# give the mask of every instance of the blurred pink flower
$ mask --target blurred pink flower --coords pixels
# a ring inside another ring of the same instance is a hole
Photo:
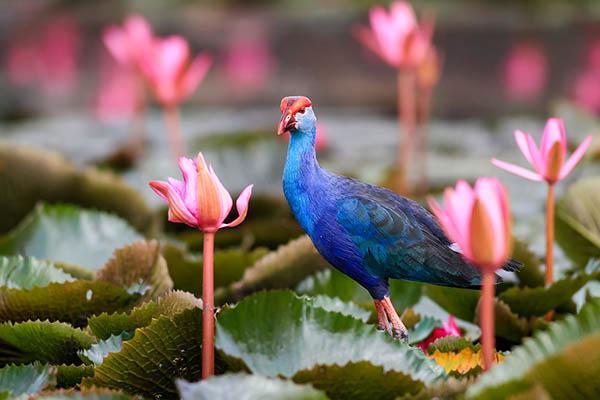
[[[389,14],[382,6],[376,6],[370,9],[370,29],[363,26],[356,27],[354,34],[358,41],[377,55],[390,65],[397,68],[404,67],[415,67],[425,58],[430,48],[434,27],[433,20],[429,18],[422,20],[419,26],[414,12],[410,4],[405,1],[395,1],[391,4]]]
[[[133,14],[127,17],[123,24],[123,27],[112,25],[105,28],[102,36],[103,42],[110,53],[121,65],[126,67],[143,69],[147,65],[145,59],[150,53],[152,47],[153,37],[152,29],[146,20],[140,15]]]
[[[443,337],[450,336],[455,336],[462,337],[460,330],[456,324],[453,316],[449,315],[448,319],[448,323],[442,322],[442,328],[435,328],[429,337],[416,345],[421,348],[425,354],[427,352],[427,347],[436,340]]]
[[[210,165],[205,163],[204,156],[200,152],[195,160],[184,157],[179,157],[179,165],[183,175],[184,181],[182,182],[172,178],[168,178],[168,182],[160,181],[150,181],[151,188],[164,200],[169,204],[168,220],[172,222],[182,223],[198,228],[206,232],[215,232],[221,228],[238,226],[244,220],[247,214],[249,199],[254,185],[250,185],[243,190],[236,202],[236,206],[239,216],[233,221],[229,223],[223,223],[232,208],[232,198],[222,184]]]
[[[570,159],[565,160],[567,148],[567,143],[565,131],[562,119],[558,118],[550,118],[546,124],[541,142],[539,150],[530,135],[519,130],[515,131],[515,139],[520,149],[527,160],[534,168],[536,172],[531,171],[516,165],[495,159],[491,160],[493,164],[507,171],[525,178],[536,181],[546,180],[548,183],[552,184],[562,179],[568,175],[583,156],[590,144],[592,139],[592,134],[588,136],[573,153]]]
[[[40,32],[26,39],[16,39],[8,50],[6,64],[6,74],[15,83],[20,85],[41,86],[44,91],[54,95],[65,95],[73,89],[79,75],[78,64],[80,45],[80,33],[73,20],[67,17],[55,17],[45,24]]]
[[[166,107],[175,106],[191,96],[208,71],[212,62],[212,57],[206,53],[201,53],[191,60],[189,46],[186,40],[180,36],[172,36],[165,38],[155,38],[149,56],[144,60],[145,66],[143,70],[157,101]]]
[[[274,68],[274,58],[265,40],[241,38],[237,40],[230,46],[226,52],[224,62],[224,69],[228,82],[233,86],[241,90],[252,91],[261,88],[267,81]]]
[[[575,80],[574,91],[574,101],[579,105],[589,111],[597,114],[600,113],[600,68],[588,68],[577,76]]]
[[[513,99],[524,101],[533,99],[543,90],[548,79],[548,64],[546,55],[542,47],[536,43],[528,42],[523,42],[515,45],[510,49],[504,61],[502,69],[502,78],[505,91]]]
[[[131,116],[141,107],[144,101],[143,86],[138,75],[131,69],[122,67],[113,60],[108,57],[102,57],[100,64],[100,76],[97,96],[94,105],[94,109],[97,116],[104,121],[108,121]]]
[[[450,240],[457,244],[460,252],[466,260],[482,269],[495,270],[503,266],[511,253],[511,218],[508,197],[505,187],[495,178],[478,178],[473,190],[465,180],[457,181],[456,189],[448,188],[444,191],[444,210],[439,206],[433,198],[427,199],[431,208]]]

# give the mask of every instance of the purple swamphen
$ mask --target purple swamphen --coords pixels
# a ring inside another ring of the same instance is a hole
[[[392,278],[460,288],[478,288],[481,284],[481,273],[479,269],[465,261],[456,245],[450,242],[433,216],[417,203],[389,190],[326,171],[319,166],[315,153],[316,118],[308,98],[301,96],[290,96],[283,99],[281,103],[282,114],[277,133],[291,132],[283,179],[283,189],[287,200],[299,223],[312,240],[319,253],[332,265],[367,289],[373,298],[378,316],[378,329],[385,330],[397,338],[407,339],[407,331],[391,302],[389,296],[388,279]],[[510,271],[517,270],[522,265],[511,259],[503,269]]]

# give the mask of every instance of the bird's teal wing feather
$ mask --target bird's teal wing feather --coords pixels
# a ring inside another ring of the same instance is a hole
[[[340,225],[350,236],[362,255],[365,267],[369,273],[379,278],[394,278],[451,286],[467,287],[480,285],[480,273],[478,269],[469,264],[456,252],[449,250],[448,243],[441,240],[424,224],[417,220],[408,207],[393,206],[362,196],[350,196],[338,199],[336,219]]]

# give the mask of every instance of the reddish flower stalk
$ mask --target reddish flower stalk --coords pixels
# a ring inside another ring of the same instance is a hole
[[[505,170],[530,180],[539,181],[545,180],[549,184],[546,212],[546,266],[545,283],[550,285],[553,281],[553,254],[554,232],[554,186],[556,182],[566,177],[572,170],[583,156],[592,141],[592,134],[588,136],[573,153],[570,158],[566,160],[567,143],[565,131],[562,119],[558,118],[550,118],[546,124],[539,149],[530,135],[519,130],[515,131],[515,139],[521,151],[527,160],[534,168],[536,172],[531,171],[516,165],[492,158],[492,163]]]
[[[171,36],[166,38],[155,38],[148,56],[144,60],[145,64],[142,69],[156,100],[163,106],[165,120],[171,151],[178,156],[182,156],[185,152],[184,144],[180,131],[180,127],[178,105],[190,97],[204,78],[212,62],[212,57],[205,53],[199,54],[192,61],[188,42],[181,36]]]
[[[398,155],[398,168],[405,178],[400,183],[400,190],[405,191],[405,186],[408,170],[411,165],[417,117],[417,102],[415,81],[418,67],[426,57],[431,47],[431,41],[434,25],[432,18],[424,18],[419,25],[411,5],[405,1],[393,1],[388,12],[380,6],[372,7],[369,14],[370,20],[370,29],[360,25],[354,30],[355,37],[366,47],[398,71],[398,112],[400,128],[400,137]]]
[[[482,279],[480,321],[482,333],[482,345],[484,360],[484,369],[488,370],[492,365],[494,358],[495,337],[494,330],[494,309],[495,271],[504,265],[512,251],[510,210],[506,189],[497,179],[489,178],[479,178],[473,190],[466,181],[459,181],[455,189],[447,188],[444,193],[444,210],[431,198],[427,199],[431,208],[449,238],[456,243],[465,259],[482,270]]]
[[[233,221],[229,223],[224,223],[225,219],[229,214],[233,204],[231,197],[214,172],[211,165],[206,163],[201,152],[195,160],[182,157],[178,160],[184,178],[182,182],[169,177],[168,182],[160,181],[153,181],[149,184],[155,192],[169,204],[168,220],[172,222],[184,223],[190,226],[200,229],[204,232],[203,267],[203,314],[202,373],[203,379],[214,375],[214,236],[217,230],[227,227],[233,227],[239,225],[246,217],[253,184],[246,187],[236,201],[236,206],[239,216]]]

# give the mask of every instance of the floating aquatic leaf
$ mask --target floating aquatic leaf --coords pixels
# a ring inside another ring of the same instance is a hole
[[[105,312],[99,315],[91,317],[88,322],[88,326],[95,335],[101,339],[106,340],[112,335],[118,335],[124,332],[133,332],[135,329],[147,326],[151,323],[153,318],[157,318],[161,316],[173,317],[186,309],[198,307],[202,308],[202,301],[196,298],[190,293],[179,291],[172,291],[156,301],[147,302],[133,309],[128,313],[115,313],[109,314]]]
[[[18,322],[37,319],[44,320],[69,322],[75,326],[80,327],[86,326],[88,317],[105,312],[123,311],[133,306],[140,296],[136,294],[129,294],[124,288],[115,286],[111,284],[97,281],[93,282],[78,280],[73,282],[57,283],[51,283],[43,287],[36,287],[27,290],[9,289],[0,288],[0,320]]]
[[[36,286],[45,286],[52,282],[56,282],[60,283],[75,280],[72,276],[48,262],[43,260],[39,260],[33,257],[23,257],[19,255],[18,256],[8,257],[0,256],[0,287],[4,287],[12,289],[30,289]]]
[[[82,209],[67,205],[57,205],[39,204],[19,225],[6,235],[0,238],[0,254],[9,255],[21,254],[49,260],[53,262],[60,261],[82,266],[91,270],[100,270],[108,260],[115,249],[142,239],[140,235],[124,221],[113,215],[102,212]]]
[[[271,378],[258,375],[238,374],[227,374],[220,376],[214,376],[207,380],[191,383],[181,379],[176,381],[181,400],[210,400],[214,399],[227,400],[327,400],[327,396],[309,385],[301,385],[277,378]]]
[[[83,331],[61,322],[35,321],[27,321],[13,324],[9,322],[0,324],[0,361],[0,365],[5,365],[12,362],[22,364],[38,361],[47,362],[54,364],[69,364],[74,363],[79,364],[80,360],[77,354],[80,350],[89,348],[95,339]]]
[[[47,385],[49,376],[49,366],[36,362],[29,365],[8,365],[0,369],[0,393],[4,392],[15,396],[24,395],[30,395],[39,392]]]

